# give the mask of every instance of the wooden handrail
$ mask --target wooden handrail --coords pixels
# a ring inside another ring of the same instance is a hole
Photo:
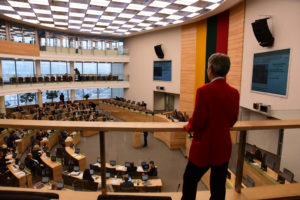
[[[285,129],[300,128],[300,120],[262,120],[260,121],[238,121],[231,130],[237,131],[256,130],[275,129]]]

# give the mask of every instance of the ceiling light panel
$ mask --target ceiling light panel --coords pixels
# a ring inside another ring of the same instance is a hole
[[[24,21],[35,24],[38,24],[40,22],[38,20],[24,19]]]
[[[118,17],[123,18],[130,18],[134,17],[134,14],[121,13]]]
[[[6,16],[16,19],[22,19],[19,15],[13,14],[3,14]]]
[[[168,14],[173,14],[177,12],[177,10],[165,8],[161,10],[160,9],[159,13]]]
[[[64,15],[53,15],[53,18],[56,19],[68,19],[68,16]]]
[[[69,19],[69,23],[76,24],[82,24],[82,21],[80,20],[73,20]]]
[[[27,1],[31,4],[46,5],[50,5],[49,4],[48,0],[29,0]]]
[[[0,6],[0,10],[13,11],[15,10],[10,6],[2,5],[1,5]]]
[[[103,11],[93,10],[89,10],[91,9],[87,10],[87,13],[85,14],[94,15],[102,15],[103,13]]]
[[[26,16],[35,17],[35,14],[32,12],[23,12],[19,11],[18,14],[22,16]]]
[[[183,9],[182,10],[182,11],[189,12],[196,12],[201,10],[204,8],[192,6],[188,6]]]
[[[40,25],[50,27],[54,27],[54,24],[41,23]]]
[[[50,10],[40,9],[33,9],[35,13],[40,14],[44,14],[51,15],[51,11]]]
[[[15,1],[8,1],[9,3],[12,7],[25,8],[31,8],[29,4],[30,3]]]
[[[121,27],[127,28],[131,28],[135,27],[135,25],[125,24]]]
[[[155,12],[147,11],[142,11],[140,12],[136,15],[147,16],[153,16],[151,15],[155,14]]]
[[[146,6],[139,4],[129,4],[126,9],[135,10],[139,10],[139,11],[144,9]]]
[[[83,13],[79,13],[69,12],[69,16],[73,17],[77,17],[82,18],[86,15]]]
[[[148,5],[152,7],[164,8],[171,4],[170,2],[160,1],[154,1],[150,4]]]
[[[214,4],[205,8],[208,8],[206,9],[213,10],[219,6],[221,4]]]
[[[94,29],[92,30],[102,31],[106,28],[98,27],[94,27]]]
[[[173,3],[177,4],[184,5],[189,5],[193,4],[199,0],[178,0]]]
[[[50,6],[50,7],[52,11],[63,12],[68,12],[68,7],[53,6],[52,6]]]
[[[80,26],[75,26],[69,25],[68,28],[73,29],[80,29]]]
[[[123,8],[113,7],[107,7],[105,11],[107,12],[111,12],[118,13],[122,12]]]
[[[69,24],[66,22],[54,22],[55,25],[59,25],[66,26]]]
[[[84,21],[91,22],[97,22],[98,20],[98,18],[84,18]]]
[[[95,26],[92,24],[82,24],[82,27],[86,27],[93,28]]]
[[[51,22],[54,20],[52,18],[44,17],[38,17],[39,22],[40,21]]]
[[[105,7],[109,5],[108,4],[110,3],[110,1],[104,0],[91,0],[90,3],[90,5],[101,6]]]
[[[145,20],[138,19],[132,18],[134,19],[130,19],[129,22],[140,23],[144,21]]]
[[[204,1],[213,3],[217,3],[221,1],[222,0],[201,0]]]
[[[116,20],[111,23],[116,24],[125,24],[126,22],[127,21],[122,21]]]
[[[151,21],[159,21],[163,19],[164,18],[158,17],[150,16],[152,17],[150,17],[146,20]]]
[[[88,8],[88,4],[78,3],[70,2],[69,5],[70,8],[81,9],[86,10]]]
[[[147,23],[141,23],[136,26],[147,27],[152,25],[148,23]]]
[[[176,24],[181,23],[184,21],[182,20],[177,20],[172,22],[174,23],[172,24]]]
[[[97,22],[97,24],[95,25],[102,26],[107,26],[111,23],[101,22]]]
[[[108,20],[113,20],[117,17],[113,16],[109,16],[103,15],[99,18],[101,19]]]
[[[167,18],[167,19],[178,20],[182,18],[183,18],[183,16],[177,15],[169,15]]]
[[[129,3],[133,0],[111,0],[114,2],[127,3]]]

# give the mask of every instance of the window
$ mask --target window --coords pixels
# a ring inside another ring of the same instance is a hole
[[[23,31],[24,37],[24,43],[35,44],[35,29],[32,27],[23,27],[23,29],[24,33]]]
[[[62,40],[63,44],[62,48],[63,47],[64,48],[69,48],[69,41],[68,37],[66,37],[64,36]]]
[[[16,74],[15,61],[13,60],[3,60],[1,61],[2,63],[2,67],[3,81],[5,82],[9,82],[10,77],[14,77]]]
[[[25,93],[23,94],[18,94],[18,105],[22,106],[26,105],[30,105],[37,104],[37,100],[36,93]]]
[[[0,21],[0,40],[6,40],[6,28],[5,21],[1,20]]]
[[[75,91],[75,100],[82,100],[83,98],[83,90],[82,89],[78,89],[76,90]]]
[[[83,74],[97,74],[97,63],[83,63]]]
[[[64,100],[66,101],[71,100],[71,91],[69,90],[59,90],[58,93],[58,99],[61,93],[65,94],[64,95]],[[60,101],[60,99],[57,100]]]
[[[111,88],[100,88],[98,89],[99,95],[99,99],[107,98],[111,98]]]
[[[97,88],[93,88],[95,89],[83,89],[83,94],[84,92],[83,96],[84,95],[88,94],[89,95],[89,99],[98,99],[98,93]]]
[[[56,46],[55,45],[55,37],[53,33],[48,33],[47,36],[47,46],[52,47]]]
[[[83,71],[82,67],[83,63],[81,62],[75,62],[74,65],[74,70],[77,68],[81,75],[82,73],[83,75]]]
[[[111,91],[111,98],[115,98],[116,96],[121,97],[125,96],[124,95],[124,89],[122,88],[112,88]]]
[[[42,101],[43,103],[52,102],[52,99],[47,99],[47,92],[42,92]],[[60,91],[56,91],[57,93],[57,97],[53,99],[53,102],[57,102],[61,99],[59,99]]]
[[[51,62],[51,74],[66,74],[67,72],[67,63],[65,62]]]
[[[18,42],[23,42],[23,35],[22,26],[15,24],[11,24],[10,29],[10,35],[11,41]]]
[[[8,107],[16,107],[18,104],[18,99],[17,94],[12,94],[14,95],[6,95],[5,98],[5,106]]]
[[[35,62],[33,61],[16,61],[16,72],[18,77],[35,76],[36,72],[35,67]]]
[[[44,75],[50,75],[51,74],[50,69],[50,62],[46,61],[42,61],[40,62],[40,66],[41,74]]]
[[[58,36],[56,39],[56,47],[61,47],[61,40]]]
[[[123,63],[112,63],[112,74],[114,75],[118,75],[119,80],[123,80],[124,68]]]
[[[98,63],[98,74],[105,75],[109,75],[111,72],[111,63]]]

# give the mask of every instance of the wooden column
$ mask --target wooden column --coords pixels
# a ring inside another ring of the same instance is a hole
[[[73,89],[71,89],[71,101],[74,102],[75,100],[75,90]]]
[[[40,61],[41,60],[37,60],[35,61],[36,63],[36,75],[38,78],[41,74]]]
[[[70,61],[70,74],[74,81],[75,81],[74,70],[74,61]]]
[[[6,114],[5,100],[5,96],[0,96],[0,113],[2,113]]]
[[[42,96],[42,92],[40,91],[38,91],[37,94],[38,105],[41,107],[43,106]]]
[[[247,132],[245,131],[241,131],[239,135],[239,142],[238,155],[237,166],[236,175],[235,188],[236,192],[241,193],[241,186],[243,174],[243,170],[244,160],[245,152],[246,138]]]
[[[101,181],[102,195],[106,195],[106,167],[105,150],[105,133],[102,131],[100,131],[100,136],[99,134],[100,142],[100,150],[101,166]]]

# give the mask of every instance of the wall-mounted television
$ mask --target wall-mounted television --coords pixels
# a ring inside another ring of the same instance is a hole
[[[282,49],[284,50],[279,50],[260,53],[254,53],[253,65],[252,82],[251,90],[253,91],[266,93],[284,96],[287,96],[287,92],[288,74],[289,69],[290,49]]]
[[[171,61],[154,61],[154,67],[153,76],[153,80],[166,81],[171,81],[172,63]]]

